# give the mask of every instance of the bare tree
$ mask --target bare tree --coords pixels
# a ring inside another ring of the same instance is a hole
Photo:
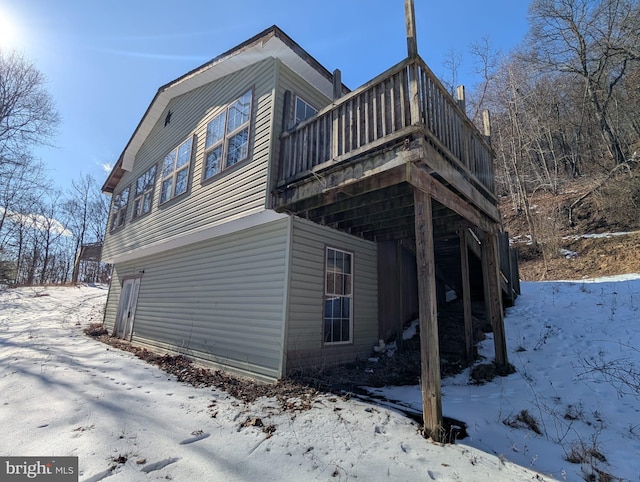
[[[43,180],[42,170],[43,168],[41,164],[33,161],[28,155],[23,155],[19,163],[5,165],[0,180],[0,253],[4,250],[12,234],[11,230],[16,225],[9,222],[12,216],[24,211],[28,212],[42,192],[49,189],[48,182]]]
[[[447,73],[446,77],[442,77],[443,83],[451,95],[453,95],[458,84],[459,71],[463,60],[462,55],[457,52],[453,49],[452,49],[447,52],[447,56],[443,62],[443,67],[446,69]]]
[[[628,73],[632,64],[640,61],[640,8],[637,0],[533,0],[529,10],[531,29],[529,35],[531,49],[528,55],[541,67],[583,80],[585,97],[588,101],[610,154],[617,164],[625,162],[627,153],[623,152],[623,144],[612,120],[613,100],[617,90]]]
[[[490,88],[495,79],[496,72],[500,64],[502,54],[494,49],[488,37],[483,37],[480,41],[473,43],[470,48],[470,52],[473,59],[474,69],[475,74],[480,75],[480,79],[479,85],[475,86],[474,93],[470,98],[473,113],[470,117],[474,122],[479,125],[481,121],[480,117],[482,112],[485,108],[485,101]]]
[[[0,175],[4,165],[20,163],[23,159],[23,155],[31,146],[36,145],[46,144],[56,132],[56,128],[59,122],[59,117],[54,107],[52,99],[45,87],[45,79],[42,73],[31,63],[15,52],[6,52],[0,49]]]
[[[73,232],[74,248],[73,252],[77,254],[81,246],[89,242],[103,242],[108,212],[108,205],[105,197],[100,191],[97,181],[91,175],[80,175],[78,179],[72,180],[72,186],[63,205],[69,229]],[[76,261],[73,272],[72,282],[77,282],[79,274],[79,265]]]

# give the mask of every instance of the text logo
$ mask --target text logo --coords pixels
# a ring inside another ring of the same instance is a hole
[[[0,457],[0,482],[7,482],[34,481],[59,482],[78,482],[78,457]]]

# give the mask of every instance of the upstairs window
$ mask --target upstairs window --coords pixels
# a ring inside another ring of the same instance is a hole
[[[247,158],[249,153],[249,135],[252,101],[252,93],[250,89],[238,99],[231,103],[226,109],[207,124],[204,159],[204,179],[211,178],[223,170]]]
[[[191,159],[192,145],[193,140],[191,137],[185,141],[169,153],[165,158],[162,165],[162,175],[160,199],[161,204],[170,200],[186,192],[188,187],[189,168]]]
[[[110,230],[113,231],[120,227],[124,226],[125,222],[126,212],[128,202],[129,192],[129,186],[113,197],[112,207],[111,222],[111,226]]]
[[[156,167],[155,165],[137,179],[135,186],[135,193],[133,209],[133,218],[139,217],[151,211],[152,198],[155,180]]]
[[[324,344],[350,343],[352,339],[353,299],[353,254],[333,248],[326,248],[324,312]]]
[[[313,116],[317,113],[317,110],[308,103],[301,98],[296,95],[294,114],[294,125],[295,125]]]

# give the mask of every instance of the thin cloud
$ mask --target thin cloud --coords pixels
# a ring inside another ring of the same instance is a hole
[[[96,51],[101,53],[125,57],[146,59],[155,60],[167,60],[190,61],[203,62],[210,59],[209,57],[203,56],[167,54],[160,53],[140,52],[111,49],[93,49]]]

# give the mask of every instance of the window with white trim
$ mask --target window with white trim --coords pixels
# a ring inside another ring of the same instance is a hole
[[[135,192],[133,210],[132,218],[136,218],[150,212],[152,203],[153,193],[155,180],[156,166],[154,165],[147,171],[137,179],[135,186]]]
[[[188,187],[189,170],[191,157],[193,138],[190,137],[166,155],[162,165],[162,175],[160,199],[160,204],[168,201],[186,192]]]
[[[127,187],[119,193],[114,195],[112,203],[111,214],[111,225],[110,230],[113,231],[120,227],[124,226],[125,222],[129,193],[129,187]]]
[[[313,116],[317,113],[317,109],[316,109],[300,97],[296,95],[294,113],[294,125],[299,123]]]
[[[222,112],[207,124],[204,159],[203,179],[208,179],[237,163],[246,159],[249,154],[249,136],[252,102],[252,90],[250,90],[232,103]]]
[[[323,339],[325,344],[342,343],[350,343],[352,339],[353,325],[353,253],[348,252],[333,248],[327,247],[325,263],[325,281]]]

